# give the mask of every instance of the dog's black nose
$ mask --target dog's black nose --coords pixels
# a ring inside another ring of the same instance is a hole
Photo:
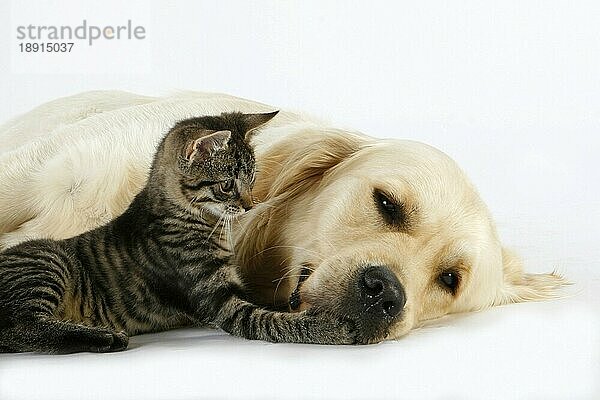
[[[370,320],[388,317],[396,317],[403,309],[406,302],[405,290],[393,272],[388,268],[384,266],[370,266],[360,275],[359,288],[361,301],[365,318]]]

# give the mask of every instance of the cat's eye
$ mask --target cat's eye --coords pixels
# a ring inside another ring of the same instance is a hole
[[[439,276],[439,283],[454,294],[456,291],[460,282],[460,278],[458,274],[452,271],[443,271]]]
[[[232,179],[224,181],[223,180],[220,184],[220,190],[224,193],[228,193],[232,192],[235,186],[235,181]]]

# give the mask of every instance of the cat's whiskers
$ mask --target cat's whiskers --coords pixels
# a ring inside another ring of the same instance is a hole
[[[273,281],[273,283],[277,280],[277,284],[273,295],[273,303],[275,303],[277,293],[280,286],[282,282],[286,279],[297,276],[303,276],[301,275],[290,275],[294,272],[297,272],[294,267],[290,267],[288,272],[284,273],[282,277]]]
[[[311,272],[311,273],[317,270],[316,269],[316,268],[309,267],[308,264],[302,264],[302,268]]]
[[[254,195],[252,191],[250,191],[250,197],[253,205],[259,204],[260,202]]]
[[[185,209],[186,212],[192,214],[193,214],[193,204],[196,200],[197,202],[197,196],[193,196],[190,200],[190,201],[187,205]]]
[[[206,242],[208,242],[211,238],[214,233],[219,226],[224,217],[224,214],[222,214],[219,218],[214,227],[210,233],[205,241]]]
[[[255,201],[254,205],[260,205],[260,207],[267,208],[273,208],[273,209],[277,207],[276,205],[272,205],[267,203],[268,202],[262,202],[262,204],[260,201],[256,202]]]
[[[230,235],[231,220],[233,216],[234,215],[227,211],[224,214],[224,221],[222,225],[220,234],[219,239],[221,242],[223,239],[223,233],[225,233],[225,239],[227,243],[227,247],[228,247],[232,248],[231,233]]]
[[[223,232],[227,222],[228,214],[226,210],[223,214],[223,222],[221,225],[221,227],[219,237],[219,242],[222,242],[223,240]]]
[[[322,260],[326,259],[322,256],[316,251],[311,250],[300,246],[286,245],[279,245],[275,246],[272,246],[265,249],[257,253],[248,259],[250,261],[262,254],[266,252],[274,249],[283,248],[288,248],[297,250],[304,251],[313,255],[320,261],[324,261]]]
[[[236,216],[232,215],[228,218],[227,225],[227,230],[229,245],[231,249],[232,255],[235,255],[235,248],[233,238],[232,228],[232,224],[233,218]]]
[[[292,278],[296,277],[298,278],[307,276],[304,274],[298,274],[296,275],[289,275],[279,278],[272,280],[272,283],[278,282],[280,281],[288,278]]]
[[[287,265],[282,268],[284,271],[287,270],[281,278],[276,279],[271,282],[273,283],[278,282],[275,289],[273,296],[273,303],[275,303],[277,292],[282,281],[289,278],[302,276],[304,275],[291,275],[292,272],[297,272],[298,265]],[[302,270],[307,270],[311,272],[311,274],[317,269],[309,266],[305,263],[302,263],[301,266]],[[293,254],[284,259],[281,263],[282,265],[286,264],[289,259],[293,257]],[[280,246],[283,247],[296,247],[294,246]],[[324,257],[320,257],[322,262]]]

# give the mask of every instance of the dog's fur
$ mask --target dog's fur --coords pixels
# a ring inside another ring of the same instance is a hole
[[[261,202],[242,219],[235,251],[257,302],[273,306],[285,305],[297,285],[302,267],[315,270],[300,287],[301,309],[317,307],[341,314],[356,271],[366,265],[386,265],[395,273],[405,289],[407,300],[403,316],[372,341],[399,337],[422,322],[451,313],[471,311],[505,303],[552,298],[565,281],[556,274],[525,274],[517,257],[501,246],[488,210],[455,162],[438,150],[421,143],[403,140],[380,140],[355,133],[333,129],[316,120],[283,111],[257,136],[258,173],[254,196]],[[0,250],[33,237],[67,238],[97,226],[120,214],[144,183],[156,143],[174,122],[187,117],[231,111],[268,112],[272,107],[220,94],[181,93],[165,98],[152,98],[120,92],[90,92],[48,103],[0,127]],[[373,189],[384,190],[402,203],[408,215],[404,227],[391,227],[382,220],[373,198]],[[450,270],[461,275],[460,286],[454,295],[440,285],[439,273]]]

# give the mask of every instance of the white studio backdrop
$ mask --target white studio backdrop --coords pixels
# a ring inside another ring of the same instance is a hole
[[[294,1],[269,0],[251,1],[47,1],[15,0],[0,2],[0,121],[4,121],[45,101],[87,90],[122,89],[155,96],[179,89],[223,92],[291,109],[308,112],[342,126],[380,137],[408,138],[432,144],[454,157],[475,183],[496,219],[502,239],[524,257],[527,270],[538,272],[556,269],[575,282],[584,299],[600,312],[598,289],[600,278],[600,171],[598,159],[600,148],[600,1],[334,1],[316,0]],[[79,42],[72,53],[57,55],[20,53],[15,31],[19,25],[80,25],[83,19],[95,25],[119,25],[130,20],[146,29],[143,41],[97,41],[91,46]]]

